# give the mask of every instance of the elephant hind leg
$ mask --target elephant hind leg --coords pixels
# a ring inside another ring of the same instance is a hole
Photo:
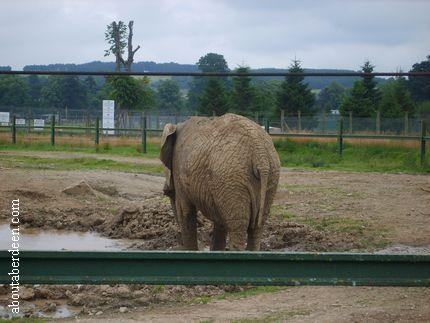
[[[247,241],[247,230],[249,223],[249,218],[248,214],[244,215],[242,213],[242,218],[235,220],[230,220],[227,222],[228,236],[228,249],[234,251],[234,250],[241,251],[245,250]]]
[[[177,218],[181,233],[182,241],[182,245],[183,249],[188,250],[198,250],[197,231],[197,212],[195,206],[190,203],[183,200],[184,199],[176,198],[176,206]]]
[[[255,228],[249,228],[248,231],[248,238],[247,243],[246,250],[253,251],[260,251],[261,237],[262,230],[259,230]]]
[[[214,223],[214,226],[212,234],[211,249],[212,251],[216,250],[220,251],[224,251],[226,247],[226,241],[227,233],[226,229],[222,225]]]

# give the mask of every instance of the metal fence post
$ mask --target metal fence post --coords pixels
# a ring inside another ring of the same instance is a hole
[[[96,117],[95,132],[95,140],[96,148],[98,148],[99,142],[99,117]]]
[[[376,133],[379,135],[381,131],[381,127],[380,122],[381,122],[380,117],[380,112],[378,109],[376,116]]]
[[[339,122],[339,128],[338,145],[338,152],[340,157],[342,157],[343,149],[343,119],[344,118],[340,117]]]
[[[322,114],[322,133],[326,133],[327,123],[327,118],[326,111],[323,111]]]
[[[408,113],[409,112],[405,112],[404,121],[404,135],[408,135],[409,129]]]
[[[270,127],[269,120],[270,119],[266,118],[265,123],[265,128],[266,132],[270,134]]]
[[[353,128],[353,120],[352,111],[349,111],[349,134],[352,134]]]
[[[426,146],[426,142],[425,138],[427,130],[426,123],[424,120],[421,120],[421,127],[420,152],[420,160],[421,166],[424,166],[425,162]]]
[[[302,127],[301,118],[301,112],[299,109],[298,114],[298,132],[301,132]]]
[[[12,133],[12,143],[15,144],[16,144],[16,116],[14,115],[13,114],[12,119],[11,131]]]
[[[143,113],[142,112],[141,119],[141,123],[142,131],[141,135],[142,153],[147,153],[147,135],[146,122],[147,118],[145,114]]]
[[[281,132],[284,133],[285,133],[284,119],[285,111],[283,110],[281,110],[281,121],[280,119],[281,127]]]
[[[55,118],[54,114],[51,118],[51,145],[54,146],[55,144]]]

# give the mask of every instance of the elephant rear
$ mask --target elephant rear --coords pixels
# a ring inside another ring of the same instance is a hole
[[[265,220],[268,216],[270,208],[279,180],[280,166],[279,159],[270,137],[260,126],[246,118],[232,114],[227,114],[212,120],[200,118],[196,119],[192,118],[179,126],[175,133],[175,143],[171,151],[171,162],[163,160],[163,156],[159,156],[168,170],[165,183],[173,187],[175,192],[172,205],[176,213],[181,213],[178,209],[192,209],[199,210],[214,223],[214,229],[211,250],[224,250],[226,246],[226,236],[229,235],[229,250],[244,250],[246,245],[248,250],[259,250],[262,231]],[[180,224],[184,215],[176,214],[184,236],[189,234],[189,230]],[[162,154],[170,149],[163,144]],[[190,220],[190,215],[185,215],[186,221]]]

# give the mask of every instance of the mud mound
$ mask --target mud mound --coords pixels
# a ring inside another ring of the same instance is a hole
[[[31,199],[46,199],[50,197],[45,194],[37,191],[18,189],[14,190],[11,190],[7,192],[10,193],[18,198],[25,197]]]
[[[65,208],[57,208],[45,207],[32,209],[32,212],[26,212],[21,214],[20,223],[30,227],[49,229],[64,229],[78,231],[84,231],[93,230],[98,231],[97,227],[104,223],[106,218],[110,216],[104,207],[94,206],[88,206],[85,208],[79,208],[75,207]]]
[[[131,205],[124,208],[113,218],[105,223],[100,229],[103,234],[112,238],[142,239],[142,243],[135,243],[132,248],[155,250],[177,249],[180,245],[180,232],[169,203],[159,197],[155,197],[146,201],[144,205]],[[204,247],[208,245],[209,237],[208,237],[211,226],[211,224],[200,216],[198,218],[199,243]]]
[[[102,229],[102,233],[112,238],[122,238],[141,239],[145,240],[144,245],[148,249],[168,249],[178,245],[179,231],[170,207],[159,199],[155,199],[151,201],[147,201],[143,206],[132,205],[124,208],[117,215],[103,225]]]
[[[87,195],[85,196],[91,195],[95,195],[94,191],[88,183],[84,181],[81,181],[81,182],[68,187],[61,191],[63,192],[63,193],[74,196],[80,196]]]

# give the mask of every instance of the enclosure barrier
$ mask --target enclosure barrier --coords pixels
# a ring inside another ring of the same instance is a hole
[[[430,255],[388,255],[366,254],[324,253],[287,253],[265,252],[199,252],[167,251],[121,252],[20,251],[19,284],[110,284],[121,283],[201,285],[223,284],[254,285],[334,285],[357,286],[430,286]],[[0,283],[7,284],[11,282],[11,254],[6,251],[0,251]]]
[[[426,141],[430,141],[430,137],[427,134],[427,126],[425,121],[421,120],[420,136],[404,135],[382,135],[360,134],[352,134],[344,133],[343,118],[341,118],[339,124],[339,129],[337,134],[330,134],[290,133],[270,134],[270,124],[266,118],[264,125],[265,131],[269,133],[272,137],[297,138],[336,138],[338,143],[338,154],[342,158],[343,150],[343,140],[348,138],[355,139],[371,139],[410,140],[419,142],[419,149],[421,166],[425,165],[426,147]],[[100,141],[100,131],[110,131],[120,132],[124,131],[141,133],[141,141],[142,153],[147,153],[147,134],[151,132],[162,132],[162,129],[147,129],[147,117],[142,114],[141,129],[131,128],[101,128],[98,116],[94,127],[59,126],[55,126],[55,117],[52,116],[50,126],[38,126],[16,125],[16,117],[12,115],[12,122],[10,126],[0,125],[0,128],[10,128],[11,134],[11,142],[16,145],[17,133],[17,129],[50,129],[51,146],[55,145],[56,130],[86,130],[94,132],[94,142],[97,149]]]

